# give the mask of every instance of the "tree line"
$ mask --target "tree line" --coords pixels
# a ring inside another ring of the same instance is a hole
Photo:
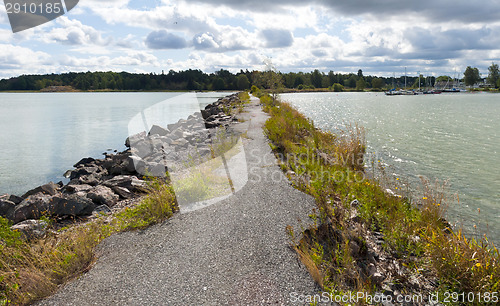
[[[73,72],[58,74],[32,75],[26,75],[0,80],[0,91],[39,90],[53,86],[70,86],[75,89],[84,91],[93,90],[241,90],[248,89],[254,85],[261,88],[267,88],[266,72],[241,70],[237,74],[223,69],[210,74],[197,70],[176,71],[172,70],[166,73],[157,74],[153,73],[146,74],[122,72]],[[309,72],[302,72],[278,73],[282,86],[291,89],[303,89],[330,88],[337,84],[343,88],[358,89],[370,88],[383,89],[386,85],[391,83],[391,78],[363,76],[361,68],[357,74],[353,73],[344,74],[331,71],[327,73],[316,70]],[[405,82],[399,77],[396,82],[399,86]],[[408,77],[409,80],[416,79]]]
[[[202,71],[189,69],[182,71],[171,70],[166,73],[152,73],[146,74],[122,72],[73,72],[58,74],[32,75],[26,75],[0,80],[0,91],[35,90],[40,90],[54,86],[70,86],[75,89],[84,91],[99,90],[149,90],[153,91],[158,90],[245,90],[254,85],[261,88],[270,88],[266,79],[266,72],[242,70],[236,73],[223,69],[209,74]],[[421,87],[434,86],[435,82],[450,77],[444,76],[436,78],[432,76],[428,77],[417,77],[413,76],[393,78],[389,77],[364,76],[361,68],[355,73],[338,73],[331,71],[324,73],[317,69],[310,72],[292,72],[286,73],[276,72],[280,86],[290,89],[305,89],[328,88],[333,91],[341,91],[345,89],[354,90],[362,90],[366,89],[379,90],[398,87],[418,87],[418,80]],[[490,68],[491,81],[498,87],[498,65],[494,64]],[[469,66],[465,74],[466,84],[468,80]],[[473,71],[473,78],[478,76],[477,69]]]

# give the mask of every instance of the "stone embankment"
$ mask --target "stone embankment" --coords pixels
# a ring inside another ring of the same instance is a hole
[[[45,234],[46,222],[39,219],[44,216],[60,221],[78,217],[86,218],[99,213],[110,213],[114,207],[122,207],[124,203],[133,203],[147,192],[148,187],[144,176],[163,177],[170,168],[185,165],[188,159],[196,155],[202,157],[212,154],[211,146],[213,137],[217,134],[217,130],[224,130],[236,119],[224,112],[237,107],[238,95],[234,94],[220,99],[216,102],[209,105],[203,110],[177,122],[163,127],[154,124],[148,132],[144,132],[128,137],[125,142],[127,150],[114,154],[105,153],[103,159],[84,158],[75,164],[74,169],[66,171],[65,176],[70,180],[67,184],[51,182],[37,187],[20,196],[7,194],[0,196],[0,215],[12,221],[15,228],[24,233],[27,238],[39,237]]]

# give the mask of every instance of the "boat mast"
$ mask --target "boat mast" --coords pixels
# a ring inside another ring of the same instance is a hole
[[[407,83],[406,74],[407,76],[406,68],[405,66],[405,87],[404,88],[406,92]]]
[[[418,78],[419,88],[419,92],[420,90],[420,71],[416,72],[418,73]]]

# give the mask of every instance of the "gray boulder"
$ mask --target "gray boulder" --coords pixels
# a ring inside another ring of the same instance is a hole
[[[167,129],[170,131],[172,131],[176,129],[180,126],[178,123],[172,123],[174,124],[169,124],[167,125]]]
[[[154,148],[148,138],[144,140],[136,143],[132,145],[131,150],[133,155],[143,158],[144,158],[152,154],[154,150]]]
[[[172,145],[175,149],[176,152],[183,150],[188,147],[189,143],[186,139],[182,138],[180,138],[178,139],[172,143]]]
[[[41,193],[37,193],[39,194],[30,195],[7,214],[7,218],[11,220],[15,224],[28,219],[37,219],[41,217],[43,213],[50,214],[51,208],[52,196]]]
[[[76,179],[82,176],[84,176],[100,172],[102,172],[104,169],[100,167],[96,166],[84,166],[82,167],[81,167],[71,171],[69,177],[70,180]]]
[[[165,177],[166,175],[167,168],[162,164],[160,163],[153,162],[151,163],[146,164],[145,170],[146,172],[144,173],[155,177]]]
[[[176,140],[183,137],[183,133],[184,131],[180,128],[178,128],[174,130],[168,135],[172,140]]]
[[[101,183],[102,175],[97,173],[92,173],[92,174],[80,176],[78,179],[79,184],[87,184],[92,186],[96,186],[100,184]]]
[[[15,208],[16,204],[13,202],[6,199],[5,200],[1,199],[0,200],[0,215],[1,217],[5,217]]]
[[[111,188],[114,192],[115,193],[120,196],[120,198],[127,200],[127,199],[131,199],[135,198],[136,195],[132,192],[130,192],[127,188],[118,186],[115,186]]]
[[[52,182],[48,182],[50,183],[35,188],[25,193],[22,197],[24,199],[32,195],[40,193],[48,195],[53,195],[57,194],[60,187],[60,186]]]
[[[94,158],[90,157],[86,158],[84,158],[82,159],[74,165],[73,166],[73,167],[77,168],[81,166],[88,166],[95,162],[96,160]]]
[[[43,237],[46,235],[48,226],[47,222],[40,220],[26,220],[24,221],[10,227],[12,228],[10,229],[18,231],[22,234],[23,238],[30,240],[31,239],[38,239]]]
[[[201,110],[201,112],[202,118],[206,120],[211,115],[209,111],[205,110]]]
[[[18,204],[24,200],[24,198],[14,195],[6,194],[1,196],[0,195],[0,200],[6,200],[12,202],[17,205]]]
[[[131,156],[131,160],[134,168],[134,171],[138,173],[143,173],[146,165],[145,161],[141,158],[137,156]]]
[[[216,121],[206,122],[205,124],[206,128],[210,129],[215,128],[221,125],[222,124],[218,121],[220,120],[214,120]]]
[[[115,186],[111,188],[114,192],[120,196],[120,198],[126,199],[130,199],[135,197],[136,195],[129,190],[127,188],[118,186]]]
[[[18,205],[6,216],[15,224],[28,219],[39,219],[42,215],[55,216],[68,216],[66,215],[77,216],[86,215],[91,213],[95,206],[93,202],[88,199],[77,195],[61,196],[52,196],[39,193],[40,194],[31,195]]]
[[[79,216],[90,215],[94,209],[96,205],[89,199],[76,195],[69,195],[71,196],[62,197],[56,196],[52,198],[51,205],[50,209],[51,215],[58,216]]]
[[[80,184],[78,185],[66,185],[63,190],[69,193],[72,193],[87,192],[93,188],[91,185],[85,184]]]
[[[100,185],[93,188],[93,189],[88,192],[87,197],[92,200],[95,204],[102,205],[108,205],[106,206],[111,207],[113,206],[117,203],[119,199],[119,195],[115,194],[111,188],[104,186]]]
[[[149,135],[155,135],[164,136],[168,135],[169,131],[166,129],[162,127],[157,125],[153,125],[150,130],[149,133]]]
[[[130,191],[135,192],[146,192],[147,190],[147,185],[145,181],[139,179],[135,176],[125,175],[120,175],[106,181],[102,184],[108,187],[113,188],[117,186],[126,188]]]
[[[130,136],[126,139],[125,144],[125,146],[129,148],[136,143],[140,141],[142,141],[147,137],[146,132],[141,132]]]

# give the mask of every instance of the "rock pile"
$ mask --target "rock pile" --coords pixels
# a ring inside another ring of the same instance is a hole
[[[127,138],[125,144],[128,149],[116,154],[105,154],[104,159],[84,158],[74,165],[74,169],[67,171],[64,175],[71,180],[65,185],[61,182],[56,184],[52,182],[32,189],[21,196],[7,195],[0,196],[0,216],[10,219],[20,229],[25,229],[28,224],[37,224],[36,230],[39,234],[39,222],[30,221],[25,224],[20,222],[37,219],[43,216],[62,218],[69,216],[87,216],[96,211],[107,212],[120,201],[137,198],[147,192],[147,185],[143,176],[164,177],[169,169],[184,167],[195,160],[209,158],[213,155],[212,140],[218,128],[226,129],[236,118],[223,112],[236,108],[239,101],[237,94],[220,99],[214,103],[206,106],[203,110],[177,122],[163,127],[154,124],[148,132],[138,133]],[[27,238],[32,234],[26,234]]]
[[[188,166],[199,163],[211,157],[213,153],[214,138],[222,128],[225,132],[227,127],[233,122],[238,120],[234,116],[226,114],[224,110],[230,110],[237,107],[239,100],[238,95],[234,94],[220,99],[215,103],[207,105],[205,109],[173,124],[168,124],[165,128],[154,124],[147,134],[144,132],[133,135],[127,138],[125,145],[130,148],[134,168],[140,175],[151,175],[157,177],[163,177],[168,170],[178,170]]]

